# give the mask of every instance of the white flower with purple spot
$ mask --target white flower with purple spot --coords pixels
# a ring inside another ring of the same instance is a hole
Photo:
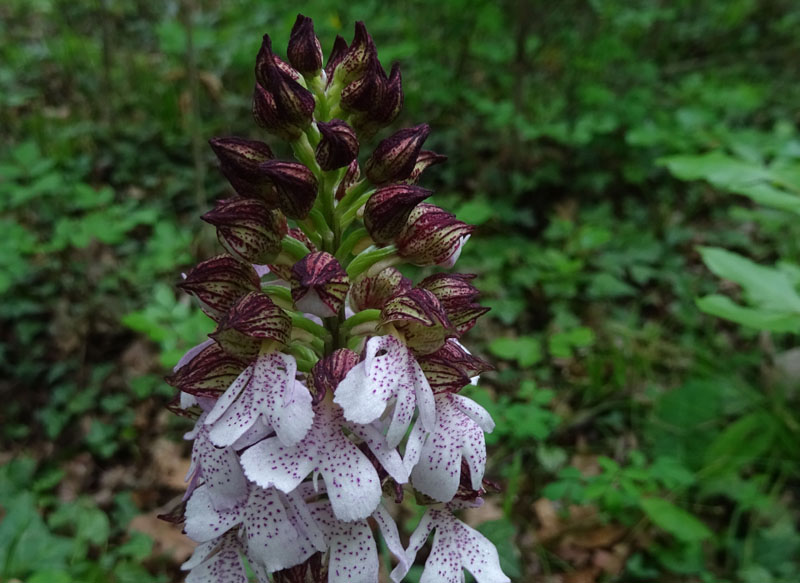
[[[399,583],[408,571],[408,565],[412,565],[417,553],[427,540],[431,532],[435,530],[431,551],[426,561],[420,583],[463,583],[465,579],[463,569],[469,571],[478,583],[509,583],[510,579],[502,572],[497,551],[492,543],[479,532],[460,521],[447,509],[428,508],[410,539],[405,562],[398,565],[390,576],[395,583]]]
[[[310,394],[303,384],[296,380],[296,363],[293,357],[277,352],[260,355],[256,361],[245,369],[218,400],[204,422],[210,426],[209,436],[214,443],[221,446],[232,445],[259,421],[274,430],[278,437],[284,444],[293,445],[303,438],[311,425],[313,417]]]
[[[247,478],[264,488],[273,486],[284,492],[291,492],[312,472],[315,480],[319,474],[324,481],[333,510],[338,519],[348,521],[364,519],[374,511],[381,499],[381,485],[378,472],[367,457],[343,431],[343,426],[364,441],[385,470],[399,483],[406,483],[409,476],[397,451],[389,447],[384,437],[374,428],[345,422],[339,409],[324,401],[317,407],[313,423],[305,438],[295,445],[289,447],[276,437],[268,438],[254,445],[242,454],[241,461]]]
[[[436,428],[429,434],[417,423],[410,433],[404,456],[404,463],[411,472],[412,483],[415,489],[441,502],[448,502],[456,495],[461,478],[461,460],[465,460],[469,469],[472,488],[476,491],[480,488],[485,469],[486,455],[484,432],[490,433],[494,428],[494,423],[487,411],[475,402],[458,394],[440,393],[435,396],[436,406]]]
[[[422,427],[429,431],[434,429],[435,414],[433,393],[425,376],[410,350],[399,340],[392,335],[371,338],[367,343],[364,360],[351,369],[337,387],[333,401],[342,407],[346,419],[355,423],[368,424],[382,417],[389,406],[391,419],[386,436],[389,447],[396,447],[402,440],[412,420],[415,410],[419,409],[419,417]]]

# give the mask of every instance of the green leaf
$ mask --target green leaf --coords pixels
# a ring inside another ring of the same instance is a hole
[[[657,526],[682,541],[688,543],[701,541],[711,537],[712,533],[699,519],[668,501],[660,498],[643,498],[640,502],[640,506],[649,519]]]
[[[711,247],[701,247],[700,252],[704,262],[710,270],[720,277],[736,282],[743,287],[747,295],[752,302],[761,307],[776,311],[800,312],[800,298],[786,273],[775,268],[762,266],[745,257],[721,248]]]
[[[773,332],[792,332],[797,333],[800,329],[800,314],[789,312],[771,311],[740,306],[726,296],[712,294],[695,300],[699,309],[711,315],[726,319],[745,326]]]

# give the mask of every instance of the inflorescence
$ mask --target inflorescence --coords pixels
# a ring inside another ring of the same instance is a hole
[[[373,530],[377,529],[396,561],[391,580],[401,582],[431,533],[435,532],[421,582],[460,582],[465,568],[480,583],[506,583],[493,544],[454,516],[453,510],[482,504],[486,452],[484,434],[495,426],[487,411],[458,392],[490,366],[466,350],[459,340],[488,309],[478,305],[471,275],[435,273],[415,285],[394,266],[401,264],[452,267],[473,228],[425,200],[433,193],[417,184],[423,171],[446,157],[421,148],[431,129],[425,124],[400,130],[381,141],[361,165],[358,160],[360,144],[394,121],[403,106],[401,75],[396,64],[387,77],[363,23],[357,23],[352,44],[337,36],[326,65],[310,18],[299,15],[289,39],[288,64],[275,55],[267,35],[256,59],[253,113],[258,126],[290,145],[297,161],[278,160],[266,143],[234,136],[209,141],[236,196],[221,201],[202,218],[213,226],[226,253],[204,261],[190,271],[180,285],[218,325],[210,339],[187,352],[168,381],[180,391],[170,408],[197,421],[187,438],[194,441],[185,502],[170,514],[199,545],[184,566],[188,583],[247,583],[246,561],[259,582],[378,582],[379,561]],[[390,509],[410,493],[426,510],[404,549]]]

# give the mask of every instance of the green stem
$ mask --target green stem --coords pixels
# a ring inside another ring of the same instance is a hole
[[[326,339],[329,333],[324,327],[310,320],[297,311],[290,314],[292,326],[306,331],[318,338]]]
[[[363,273],[379,262],[388,261],[387,266],[397,259],[396,252],[396,248],[393,244],[383,248],[370,247],[354,258],[347,268],[348,275],[352,281],[359,275]]]
[[[310,253],[310,251],[303,242],[302,242],[287,235],[282,238],[282,250],[297,260],[301,259]]]
[[[349,256],[357,243],[369,235],[364,227],[357,229],[350,233],[338,247],[335,254],[337,260],[345,267],[351,262]]]
[[[340,200],[336,210],[337,215],[340,216],[347,212],[353,204],[355,200],[361,199],[363,195],[369,191],[370,196],[373,193],[370,191],[371,183],[365,179],[360,182],[355,184],[347,190],[343,198]],[[360,207],[360,204],[356,209]]]
[[[375,309],[365,309],[355,314],[343,322],[342,325],[343,330],[348,331],[359,325],[367,322],[376,321],[380,319],[381,310]]]

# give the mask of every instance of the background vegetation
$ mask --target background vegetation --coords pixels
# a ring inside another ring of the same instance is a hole
[[[401,61],[407,102],[400,126],[428,121],[435,130],[426,145],[451,157],[425,177],[438,203],[479,226],[458,267],[477,274],[490,314],[466,340],[498,365],[471,393],[496,416],[488,474],[503,488],[472,521],[498,544],[505,568],[514,581],[542,583],[643,582],[771,583],[800,581],[800,295],[800,59],[800,6],[792,0],[527,0],[312,1],[299,8],[314,20],[326,51],[337,32],[350,39],[353,20],[365,20],[385,63]],[[0,427],[0,580],[32,583],[173,581],[187,549],[178,531],[153,517],[181,491],[187,451],[179,439],[187,424],[163,410],[172,392],[161,379],[180,354],[209,332],[209,322],[173,287],[181,271],[216,250],[212,229],[196,218],[227,190],[205,141],[214,135],[258,136],[249,114],[253,59],[265,31],[284,47],[296,13],[268,0],[7,0],[0,5],[0,392],[3,403]]]

